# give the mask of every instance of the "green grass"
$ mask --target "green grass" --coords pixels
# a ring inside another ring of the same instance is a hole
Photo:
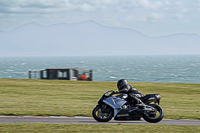
[[[50,133],[69,133],[73,132],[84,133],[92,132],[111,133],[124,133],[137,132],[135,133],[141,132],[145,132],[158,133],[162,132],[173,133],[182,133],[187,132],[191,133],[195,132],[196,133],[200,133],[200,126],[182,125],[128,125],[116,124],[112,125],[98,124],[100,125],[94,124],[50,124],[36,123],[32,124],[22,123],[19,123],[15,124],[0,124],[0,132],[8,133],[12,133],[17,132],[15,133],[21,132],[19,133],[27,132]]]
[[[108,90],[117,90],[116,82],[75,81],[53,80],[44,80],[22,79],[0,79],[0,115],[49,115],[78,116],[91,116],[91,113],[101,95]],[[173,83],[166,83],[130,82],[128,83],[135,87],[144,94],[151,93],[160,93],[161,97],[161,106],[163,107],[165,114],[164,118],[181,119],[200,119],[200,84]]]

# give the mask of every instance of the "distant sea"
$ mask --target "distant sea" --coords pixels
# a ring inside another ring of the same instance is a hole
[[[28,70],[39,70],[47,68],[70,68],[89,69],[93,69],[93,81],[116,81],[123,78],[129,81],[140,82],[153,82],[176,83],[200,83],[200,55],[137,55],[139,56],[133,55],[135,56],[77,56],[55,57],[0,57],[0,78],[28,79]]]

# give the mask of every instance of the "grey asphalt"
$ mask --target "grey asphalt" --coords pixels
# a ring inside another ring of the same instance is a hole
[[[121,124],[159,124],[176,125],[200,125],[200,120],[180,120],[164,119],[161,121],[157,123],[149,123],[142,119],[143,120],[135,121],[117,121],[112,119],[111,121],[107,122],[98,122],[91,117],[74,117],[56,116],[50,116],[46,117],[34,116],[0,116],[0,123],[57,123],[70,124],[74,123],[85,124]]]

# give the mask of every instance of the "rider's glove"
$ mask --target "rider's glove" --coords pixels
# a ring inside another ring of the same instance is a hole
[[[115,91],[111,91],[113,92],[109,95],[114,95],[115,93]]]

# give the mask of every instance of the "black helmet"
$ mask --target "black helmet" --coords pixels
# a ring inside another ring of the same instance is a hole
[[[128,83],[127,83],[126,79],[120,79],[117,83],[118,90],[120,90],[124,88]]]

